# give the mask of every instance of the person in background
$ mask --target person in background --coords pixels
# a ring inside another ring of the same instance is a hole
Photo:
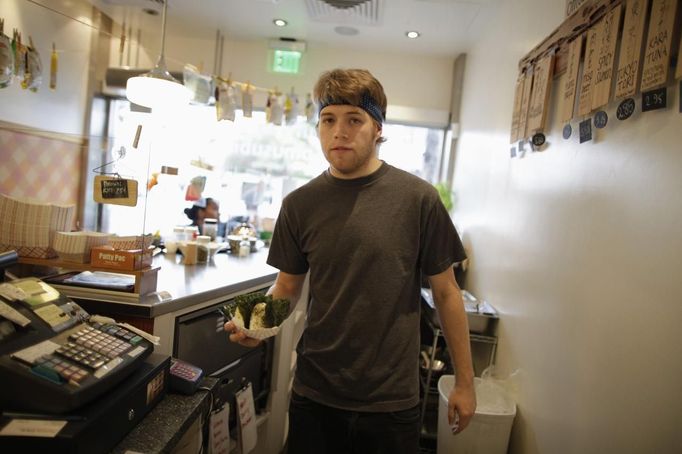
[[[452,267],[465,259],[464,250],[452,221],[435,188],[427,182],[378,159],[387,102],[381,83],[365,70],[337,69],[322,74],[314,87],[314,98],[319,110],[318,132],[322,150],[330,168],[285,198],[277,219],[267,262],[280,270],[268,293],[275,297],[298,301],[308,271],[311,298],[307,308],[307,323],[297,347],[297,363],[289,412],[288,452],[297,454],[318,453],[396,453],[413,454],[419,451],[420,426],[419,383],[421,272],[427,276],[457,376],[456,384],[448,398],[448,417],[455,433],[465,430],[475,411],[476,403],[467,320],[460,291]],[[259,344],[229,322],[223,326],[232,341],[251,347]]]
[[[199,235],[203,234],[203,229],[204,219],[211,218],[219,220],[220,216],[219,207],[219,203],[215,199],[208,197],[210,198],[203,198],[196,200],[191,208],[185,208],[184,212],[188,218],[192,221],[192,226],[197,226],[199,230]]]

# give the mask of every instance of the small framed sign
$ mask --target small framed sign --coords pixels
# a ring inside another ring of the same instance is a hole
[[[642,93],[642,112],[644,112],[666,108],[667,104],[667,87],[662,87],[662,88]]]
[[[93,195],[95,202],[100,203],[120,205],[131,206],[136,206],[138,197],[138,182],[135,180],[124,179],[119,177],[115,177],[102,175],[97,175],[94,180],[93,191]]]
[[[597,112],[596,113],[594,117],[594,124],[595,128],[600,129],[604,128],[607,125],[608,121],[608,116],[606,112],[602,110]]]
[[[579,123],[579,130],[580,142],[581,144],[588,141],[592,140],[592,120],[589,118]]]

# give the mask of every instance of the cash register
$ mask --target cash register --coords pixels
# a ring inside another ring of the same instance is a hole
[[[38,278],[30,277],[12,280],[4,280],[4,267],[16,262],[16,253],[0,253],[0,383],[0,411],[0,452],[7,448],[46,448],[62,452],[104,452],[110,449],[164,396],[168,386],[169,357],[153,354],[153,345],[144,334],[132,327],[123,327],[113,321],[91,316],[73,301]],[[62,424],[53,434],[31,436],[56,423]]]

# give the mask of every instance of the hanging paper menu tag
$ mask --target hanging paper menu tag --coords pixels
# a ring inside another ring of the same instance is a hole
[[[664,85],[667,81],[672,41],[673,30],[676,14],[678,0],[653,0],[648,33],[645,49],[644,64],[642,72],[641,87],[642,92]]]
[[[515,88],[515,93],[513,105],[512,121],[510,137],[510,143],[514,143],[519,139],[518,134],[522,97],[525,78],[525,74],[522,73],[518,76]]]
[[[531,91],[533,82],[533,69],[531,68],[526,73],[523,88],[521,106],[519,116],[519,122],[517,134],[517,138],[520,140],[526,138],[527,125],[528,113],[531,95]]]
[[[131,180],[115,177],[100,175],[94,177],[93,196],[96,203],[101,203],[130,206],[136,206],[138,197],[138,184],[136,180]]]
[[[597,50],[597,58],[594,76],[594,82],[592,102],[592,111],[609,103],[617,39],[620,23],[622,7],[620,3],[604,16],[600,41]]]
[[[603,20],[588,30],[587,34],[586,49],[583,67],[583,73],[580,86],[578,114],[581,116],[587,115],[591,112],[592,100],[593,76],[596,63],[597,46],[601,32]]]
[[[553,50],[550,54],[542,58],[536,65],[534,69],[534,79],[530,101],[528,115],[526,132],[536,132],[544,130],[548,99],[549,101],[550,87],[553,73],[554,59],[555,54]]]
[[[235,394],[237,407],[236,412],[239,424],[240,431],[241,449],[242,454],[247,454],[255,448],[257,441],[257,432],[255,410],[253,398],[252,387],[250,383]]]
[[[584,38],[583,34],[571,42],[569,46],[567,68],[563,89],[563,106],[561,116],[562,122],[567,123],[573,118],[578,74]]]
[[[615,98],[620,99],[633,96],[636,92],[640,66],[640,58],[644,27],[649,0],[627,0],[625,15],[618,67],[616,79]]]

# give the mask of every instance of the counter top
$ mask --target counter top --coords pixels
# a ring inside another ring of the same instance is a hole
[[[211,404],[210,402],[211,396],[207,390],[199,389],[195,394],[188,396],[169,392],[111,452],[115,454],[130,452],[148,453],[159,452],[169,452],[174,448],[191,425],[202,415],[207,415]],[[201,387],[213,389],[218,382],[217,378],[207,377],[201,382]]]
[[[217,254],[209,263],[200,263],[188,266],[183,265],[181,254],[160,254],[154,257],[153,267],[160,267],[158,273],[157,292],[141,297],[139,301],[117,300],[113,292],[107,292],[106,296],[93,290],[90,296],[85,296],[82,288],[74,288],[74,294],[66,293],[76,299],[95,300],[104,305],[110,313],[147,318],[152,318],[189,307],[198,303],[242,292],[255,287],[267,285],[274,281],[278,270],[266,263],[268,249],[264,248],[243,258],[223,253]]]

